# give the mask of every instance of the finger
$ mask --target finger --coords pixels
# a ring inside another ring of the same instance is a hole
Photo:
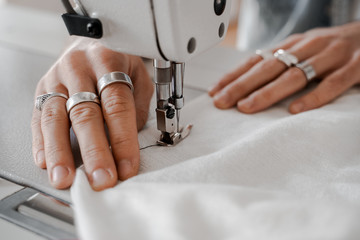
[[[300,61],[304,61],[302,60],[307,59],[321,52],[330,45],[331,41],[332,41],[332,37],[324,36],[318,36],[314,37],[309,37],[305,38],[300,41],[299,41],[286,51],[296,56],[299,60]]]
[[[323,51],[306,61],[313,66],[318,77],[322,76],[330,71],[332,71],[344,65],[349,59],[350,58],[349,53],[346,42],[341,41],[337,41],[327,46]]]
[[[234,106],[238,101],[259,88],[278,77],[286,68],[286,65],[282,62],[276,59],[268,59],[256,64],[252,69],[242,76],[225,87],[215,96],[214,101],[215,106],[219,108],[224,109]],[[294,44],[287,52],[295,56],[300,61],[310,58],[323,50],[327,46],[330,41],[328,38],[322,37],[317,37],[315,38],[305,39]]]
[[[117,164],[118,175],[120,180],[124,180],[137,174],[139,167],[140,160],[139,147],[137,135],[137,123],[135,105],[133,94],[128,86],[120,83],[108,85],[101,93],[101,102],[104,116],[109,132],[110,141],[114,158]],[[98,79],[107,73],[116,71],[127,72],[136,70],[136,66],[123,64],[124,59],[119,59],[119,61],[111,63],[109,62],[94,66],[96,74]],[[135,92],[138,86],[138,85],[135,86]],[[129,58],[124,60],[129,62]],[[135,83],[137,79],[133,78]],[[132,77],[137,77],[136,75]]]
[[[242,64],[232,72],[224,76],[220,81],[210,88],[208,94],[212,97],[227,85],[235,80],[246,72],[250,70],[253,66],[262,60],[263,60],[261,57],[256,55],[249,58],[246,62]],[[291,47],[302,39],[303,39],[303,35],[301,34],[294,34],[288,38],[278,45],[272,50],[270,51],[274,53],[277,49],[287,49]]]
[[[77,137],[79,143],[81,154],[86,172],[92,187],[95,190],[102,190],[114,186],[117,181],[117,175],[115,163],[109,147],[104,128],[104,122],[101,109],[98,104],[91,102],[84,102],[73,107],[69,114],[73,129]],[[79,92],[96,92],[95,88],[96,76],[88,69],[92,69],[90,64],[86,60],[84,63],[84,59],[89,59],[84,52],[75,52],[69,58],[69,64],[62,65],[62,71],[67,72],[71,72],[73,77],[64,79],[65,85],[67,86],[70,96]],[[74,65],[81,61],[82,65]],[[72,79],[76,77],[76,81]]]
[[[296,67],[292,67],[274,81],[254,92],[248,97],[238,102],[237,105],[239,111],[246,113],[254,113],[265,109],[305,87],[307,83],[306,77],[302,71]],[[334,43],[319,54],[314,56],[306,61],[313,67],[313,68],[317,75],[322,75],[347,60],[344,48],[343,43]]]
[[[34,107],[31,124],[32,134],[32,148],[33,158],[37,166],[41,167],[42,168],[46,168],[44,145],[42,133],[41,128],[41,111],[40,111]]]
[[[59,189],[68,188],[72,184],[75,174],[75,170],[74,161],[71,150],[69,129],[70,125],[65,106],[66,104],[66,99],[59,97],[53,97],[46,101],[42,109],[41,124],[42,131],[44,140],[44,144],[46,164],[50,181],[53,186]],[[65,94],[65,90],[61,92]]]
[[[255,65],[263,59],[259,55],[255,55],[251,57],[246,61],[233,71],[224,76],[222,79],[209,89],[208,93],[212,98],[216,94],[226,86],[248,71]]]
[[[245,113],[253,113],[258,112],[267,108],[279,101],[289,96],[298,91],[306,86],[306,80],[303,73],[300,69],[296,68],[291,68],[280,76],[278,79],[270,83],[258,90],[254,92],[249,96],[243,100],[239,101],[237,105],[238,110]]]
[[[357,52],[349,63],[348,63],[343,67],[337,70],[324,79],[317,87],[317,88],[308,94],[296,100],[290,105],[289,110],[292,113],[297,113],[313,109],[320,107],[329,102],[333,100],[359,81],[360,71],[359,65],[360,63],[360,52]]]
[[[134,59],[132,62],[136,63],[130,65],[132,66],[129,70],[129,75],[134,85],[134,97],[136,109],[136,117],[137,127],[138,131],[141,130],[146,123],[148,119],[149,109],[151,100],[154,90],[154,86],[143,62],[139,57],[130,57]]]
[[[117,176],[116,169],[112,155],[109,148],[109,145],[106,138],[100,107],[95,103],[82,103],[76,106],[71,110],[70,115],[72,126],[78,140],[85,169],[93,189],[99,191],[113,186],[116,184]],[[84,92],[80,90],[76,92]]]
[[[216,94],[214,98],[214,102],[215,106],[221,109],[225,109],[234,106],[236,102],[243,98],[252,92],[265,84],[273,79],[274,79],[286,69],[285,65],[281,63],[276,59],[269,59],[260,62],[244,74],[237,79],[226,86],[220,91]]]
[[[113,84],[105,88],[102,94],[102,105],[104,117],[108,127],[112,151],[117,165],[119,177],[122,181],[137,174],[138,170],[140,157],[139,154],[139,148],[137,136],[136,114],[134,101],[133,98],[132,93],[128,86],[121,84]]]

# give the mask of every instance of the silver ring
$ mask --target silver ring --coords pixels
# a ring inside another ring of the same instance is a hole
[[[274,57],[278,59],[278,60],[282,62],[288,67],[294,66],[294,65],[298,64],[298,58],[295,56],[282,49],[279,49],[274,53]]]
[[[122,83],[126,84],[130,88],[133,93],[134,89],[134,88],[131,80],[129,76],[126,74],[122,72],[112,72],[104,75],[100,78],[97,84],[97,87],[99,95],[101,98],[101,94],[104,89],[108,86],[114,83]]]
[[[35,107],[40,111],[42,111],[42,109],[46,101],[53,97],[62,97],[66,99],[67,100],[68,98],[69,97],[64,94],[55,92],[50,92],[52,93],[48,93],[37,96],[35,102]]]
[[[95,93],[89,92],[79,92],[74,94],[67,100],[66,105],[67,112],[70,113],[71,109],[77,105],[81,103],[88,102],[93,102],[100,105],[100,101],[98,97]]]
[[[273,51],[268,50],[264,50],[258,49],[255,51],[255,54],[261,57],[262,57],[263,60],[271,59],[275,57],[274,56],[272,52]]]
[[[316,77],[316,73],[313,67],[306,61],[302,61],[294,66],[298,68],[304,73],[307,80],[309,82]]]

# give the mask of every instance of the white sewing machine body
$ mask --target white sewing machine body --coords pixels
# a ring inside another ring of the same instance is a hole
[[[229,20],[230,12],[230,1],[208,0],[108,0],[104,1],[92,0],[75,0],[76,6],[74,6],[76,13],[99,19],[103,27],[103,35],[100,40],[103,44],[112,49],[117,51],[140,56],[153,59],[159,59],[168,60],[176,62],[183,62],[213,46],[222,40],[226,32]],[[215,10],[217,5],[219,10]]]

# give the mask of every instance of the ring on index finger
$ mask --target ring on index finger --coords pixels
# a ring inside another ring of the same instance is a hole
[[[256,55],[260,56],[263,60],[272,59],[274,56],[272,52],[273,51],[267,50],[265,50],[257,49],[255,52]]]
[[[69,97],[64,94],[55,92],[51,92],[49,93],[43,94],[36,97],[35,104],[36,109],[37,109],[41,112],[44,105],[50,98],[55,97],[61,97],[66,99],[67,100],[68,98]]]
[[[126,74],[122,72],[112,72],[104,75],[100,78],[97,84],[98,92],[100,97],[103,90],[108,86],[115,83],[121,83],[125,84],[130,88],[132,92],[134,92],[134,88],[131,80],[129,76]]]

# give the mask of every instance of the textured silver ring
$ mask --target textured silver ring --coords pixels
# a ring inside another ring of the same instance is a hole
[[[100,105],[100,101],[98,97],[95,93],[89,92],[79,92],[74,94],[67,100],[66,105],[67,112],[70,113],[71,109],[77,105],[81,103],[88,102],[93,102]]]
[[[258,49],[255,52],[255,54],[259,56],[264,60],[270,59],[274,58],[274,56],[272,52],[273,51],[268,50],[264,50]]]
[[[278,59],[278,60],[282,62],[288,67],[294,66],[294,65],[298,64],[298,58],[292,54],[291,54],[286,51],[282,49],[279,49],[274,53],[274,57]]]
[[[42,111],[42,109],[46,101],[53,97],[61,97],[66,99],[67,100],[68,98],[69,97],[64,94],[55,92],[50,92],[52,93],[48,93],[37,96],[35,102],[35,107],[40,111]]]
[[[112,72],[104,75],[100,78],[97,84],[98,93],[100,97],[103,90],[108,86],[115,83],[121,83],[125,84],[130,88],[133,93],[134,89],[134,88],[131,80],[129,76],[126,74],[122,72]]]
[[[298,68],[304,73],[307,80],[309,82],[316,77],[316,73],[313,67],[306,61],[302,61],[294,66]]]

